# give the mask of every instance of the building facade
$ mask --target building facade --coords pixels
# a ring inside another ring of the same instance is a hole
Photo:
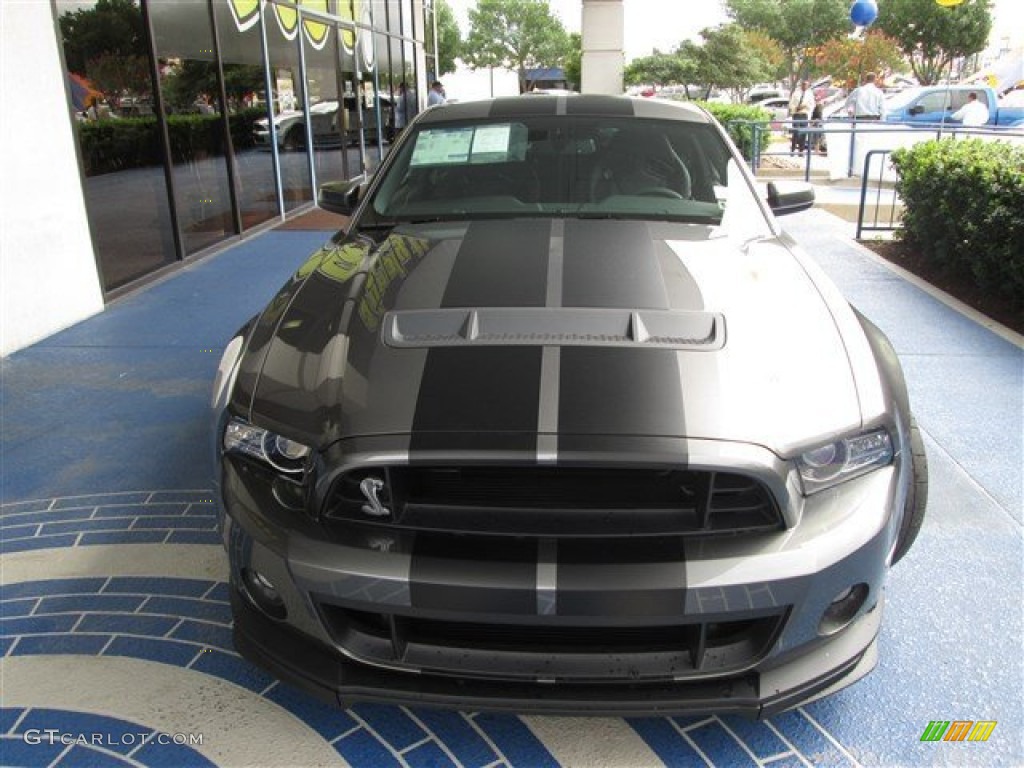
[[[0,42],[4,47],[3,88],[7,104],[1,149],[5,166],[12,169],[3,182],[3,355],[102,309],[103,303],[143,282],[312,205],[318,185],[372,171],[382,159],[396,130],[423,105],[436,62],[433,0],[54,0],[47,2],[0,3]]]

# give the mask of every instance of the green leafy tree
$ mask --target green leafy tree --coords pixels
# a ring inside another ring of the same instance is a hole
[[[570,87],[579,90],[581,86],[582,70],[582,36],[578,33],[571,33],[569,36],[569,49],[566,57],[564,70],[567,81]]]
[[[894,39],[902,52],[909,58],[914,76],[923,84],[932,84],[947,74],[953,61],[979,52],[985,48],[991,29],[992,22],[988,0],[969,0],[955,7],[941,7],[933,0],[887,0],[879,4],[880,10],[875,26]]]
[[[695,75],[696,81],[704,87],[706,96],[716,89],[723,89],[731,92],[734,101],[740,101],[743,93],[752,86],[770,76],[772,70],[770,64],[750,42],[747,33],[736,24],[728,24],[713,28],[704,29],[701,33],[703,44],[691,52],[697,63]]]
[[[441,75],[454,72],[456,68],[456,59],[461,56],[462,35],[454,13],[445,0],[435,0],[434,10],[437,27],[438,43],[438,75]]]
[[[791,85],[808,72],[808,49],[845,34],[850,30],[849,0],[725,0],[724,4],[729,16],[744,29],[760,31],[778,43],[785,55],[786,69]]]
[[[469,11],[470,31],[463,45],[463,59],[472,67],[504,67],[518,72],[521,93],[529,89],[526,70],[531,68],[557,66],[563,63],[569,51],[569,39],[561,21],[552,14],[547,3],[542,0],[479,0],[477,6]]]
[[[624,80],[627,85],[683,85],[695,81],[697,63],[683,52],[663,53],[655,49],[651,55],[634,59],[625,67]]]
[[[106,98],[115,109],[119,109],[125,99],[150,97],[151,83],[148,58],[144,56],[105,53],[86,62],[86,74],[93,86],[103,93]]]
[[[169,106],[178,110],[189,110],[199,96],[216,99],[219,95],[216,63],[207,61],[189,59],[181,61],[161,80],[164,99]],[[233,111],[241,105],[248,94],[259,92],[264,86],[262,66],[226,63],[223,66],[225,88],[229,103],[229,110]]]
[[[59,23],[63,39],[66,65],[70,71],[82,74],[86,72],[88,61],[106,56],[144,56],[146,49],[144,26],[141,11],[132,0],[98,0],[95,6],[67,12],[60,17]]]

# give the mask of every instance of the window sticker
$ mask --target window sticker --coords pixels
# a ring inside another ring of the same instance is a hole
[[[476,128],[472,146],[472,162],[504,161],[508,159],[511,130],[511,125],[507,124],[480,126]]]
[[[502,163],[513,161],[522,161],[525,157],[528,133],[524,125],[504,123],[454,128],[427,129],[419,132],[410,162],[411,167],[438,165]]]
[[[425,130],[418,134],[410,163],[411,167],[431,165],[462,164],[468,162],[470,150],[473,140],[474,130],[471,126],[466,128]]]

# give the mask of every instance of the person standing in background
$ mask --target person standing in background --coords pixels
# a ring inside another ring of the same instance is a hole
[[[802,154],[807,148],[807,134],[805,130],[815,104],[815,97],[807,80],[801,80],[800,88],[792,93],[789,104],[789,113],[793,123],[791,137],[791,154],[795,151]]]
[[[415,91],[408,88],[404,81],[399,84],[396,102],[394,108],[396,135],[401,132],[416,115],[418,110]]]
[[[443,86],[440,81],[434,80],[431,85],[428,95],[427,107],[438,105],[445,104],[447,100],[445,94]]]
[[[969,92],[967,101],[961,108],[951,115],[952,120],[961,122],[964,127],[974,127],[986,125],[988,123],[990,115],[987,106],[978,100],[977,92]]]
[[[866,73],[862,85],[852,91],[846,100],[846,110],[847,114],[857,120],[880,120],[884,115],[884,94],[875,83],[876,77],[874,73]]]

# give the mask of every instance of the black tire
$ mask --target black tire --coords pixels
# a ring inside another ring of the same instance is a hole
[[[304,126],[294,126],[285,134],[284,149],[294,151],[304,150],[306,142],[305,131]]]
[[[912,457],[912,478],[905,505],[903,518],[892,559],[893,565],[904,557],[915,541],[925,518],[929,485],[927,460],[922,439],[915,419],[911,415],[910,428],[910,446]]]

